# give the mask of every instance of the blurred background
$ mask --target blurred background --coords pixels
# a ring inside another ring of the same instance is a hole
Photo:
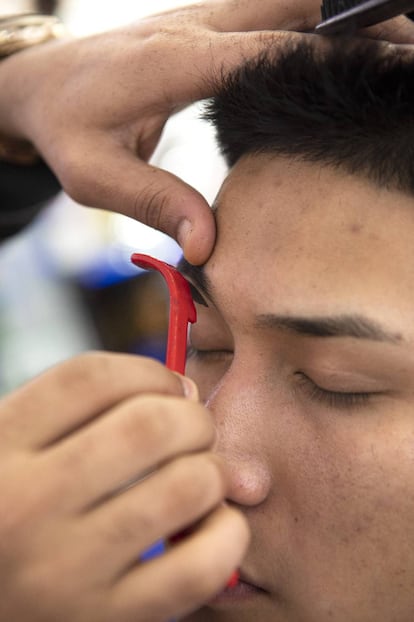
[[[148,355],[163,360],[165,355],[168,297],[164,284],[158,275],[141,271],[130,263],[131,252],[143,252],[173,264],[177,262],[181,254],[177,245],[168,237],[126,217],[79,206],[62,193],[49,203],[32,225],[0,246],[0,394],[6,393],[53,364],[89,349],[102,349]],[[151,162],[176,174],[198,189],[211,204],[225,174],[225,166],[217,152],[212,131],[207,124],[199,119],[200,103],[179,113],[168,122],[161,141]],[[19,0],[0,0],[0,15],[31,11],[59,15],[74,35],[82,36],[106,30],[153,13],[189,4],[192,0]]]

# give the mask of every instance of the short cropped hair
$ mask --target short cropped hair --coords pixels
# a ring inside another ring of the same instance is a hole
[[[270,49],[255,59],[247,61],[223,79],[215,81],[215,96],[207,103],[204,117],[213,122],[221,150],[231,167],[244,155],[264,153],[290,157],[305,161],[326,164],[369,179],[379,186],[414,194],[414,56],[389,50],[386,45],[368,41],[336,40],[326,41],[319,48],[308,39],[299,42],[288,43],[282,52]]]

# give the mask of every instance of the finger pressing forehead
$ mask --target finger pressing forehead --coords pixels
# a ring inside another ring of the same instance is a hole
[[[150,359],[120,354],[98,353],[88,353],[61,364],[47,371],[4,399],[0,408],[0,450],[4,451],[18,447],[30,449],[42,448],[72,432],[115,405],[135,395],[146,393],[182,396],[184,392],[183,384],[178,376],[168,370],[161,364]]]

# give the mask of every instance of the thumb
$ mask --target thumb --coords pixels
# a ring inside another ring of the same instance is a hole
[[[59,176],[64,190],[76,201],[84,205],[121,213],[168,234],[180,244],[186,258],[189,262],[197,265],[205,262],[212,252],[215,240],[215,221],[211,208],[200,193],[171,173],[145,163],[119,144],[109,140],[100,140],[93,143],[87,151],[92,154],[89,158],[84,148],[75,166],[62,166],[64,173]],[[95,154],[100,154],[98,159]]]

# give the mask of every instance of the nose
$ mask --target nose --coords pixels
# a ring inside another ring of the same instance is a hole
[[[252,507],[264,503],[270,493],[272,486],[272,477],[267,444],[266,425],[266,419],[262,410],[264,406],[259,385],[240,374],[235,369],[230,368],[210,395],[206,404],[213,414],[216,426],[216,441],[214,449],[224,460],[228,484],[228,500],[237,505]]]

